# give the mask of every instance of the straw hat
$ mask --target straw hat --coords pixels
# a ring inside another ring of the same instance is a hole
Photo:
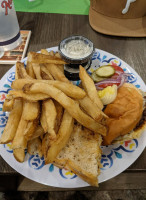
[[[109,35],[121,36],[138,37],[146,37],[146,0],[90,0],[89,21],[90,24],[92,28],[101,33]]]

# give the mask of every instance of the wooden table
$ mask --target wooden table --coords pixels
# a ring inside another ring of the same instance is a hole
[[[103,35],[94,31],[89,25],[88,16],[76,15],[55,14],[27,13],[17,13],[18,19],[20,26],[20,30],[31,30],[32,32],[31,39],[29,44],[28,51],[37,51],[43,48],[47,48],[57,46],[62,39],[68,36],[73,35],[83,35],[88,38],[94,43],[95,47],[104,50],[113,54],[117,56],[126,62],[132,67],[136,70],[143,80],[146,80],[146,38],[129,38],[115,37]],[[146,189],[146,148],[141,155],[127,170],[116,177],[110,180],[100,184],[99,190],[124,189]],[[13,169],[0,157],[0,189],[5,189],[7,188],[16,189],[20,191],[47,191],[60,190],[59,188],[55,188],[42,185],[29,180],[20,175]],[[11,65],[0,65],[0,78],[13,66]],[[81,188],[86,190],[89,189],[93,190],[98,188],[90,187],[85,188]],[[2,180],[7,180],[7,184],[6,182]]]

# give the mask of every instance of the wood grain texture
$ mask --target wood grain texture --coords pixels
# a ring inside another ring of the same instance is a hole
[[[1,156],[0,157],[0,175],[13,174],[18,174],[11,166],[7,164]]]
[[[17,188],[18,191],[68,191],[81,190],[79,191],[86,190],[107,190],[105,191],[112,190],[137,189],[146,189],[146,179],[142,178],[146,176],[146,172],[144,173],[129,173],[125,172],[127,173],[122,173],[119,175],[107,181],[100,184],[98,188],[96,187],[91,187],[74,188],[65,189],[67,188],[58,188],[40,184],[29,179],[22,177],[18,179],[18,183]]]
[[[145,66],[146,60],[146,38],[129,38],[115,37],[103,35],[94,31],[89,25],[88,16],[78,15],[49,14],[35,13],[24,13],[18,12],[17,15],[21,30],[31,30],[32,34],[28,48],[28,52],[31,51],[38,51],[42,48],[47,48],[57,46],[62,39],[71,35],[82,35],[88,38],[93,42],[95,47],[111,53],[117,56],[134,68],[144,81],[146,80],[146,70]],[[146,149],[133,165],[126,170],[127,172],[132,171],[135,173],[141,171],[146,172]],[[0,156],[0,174],[17,174]],[[0,65],[0,78],[13,66],[11,65]]]
[[[11,174],[11,175],[4,176],[6,175],[0,176],[0,192],[9,191],[13,191],[17,189],[17,182],[18,178],[17,177],[19,176],[15,176]],[[4,200],[3,199],[0,194],[0,200]]]

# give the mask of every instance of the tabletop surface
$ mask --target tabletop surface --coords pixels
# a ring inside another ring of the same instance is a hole
[[[89,25],[88,16],[80,15],[51,14],[35,13],[24,13],[17,12],[17,15],[21,31],[22,30],[31,30],[32,33],[28,48],[28,52],[31,51],[38,51],[43,48],[47,48],[57,46],[62,39],[71,35],[82,35],[90,39],[94,44],[96,48],[101,49],[115,55],[123,60],[131,66],[141,77],[145,82],[146,78],[146,70],[145,66],[146,60],[146,38],[134,38],[116,37],[103,35],[94,31]],[[146,173],[146,148],[141,155],[124,173]],[[17,172],[13,169],[0,157],[0,174],[6,174],[4,175],[13,174],[17,174]],[[0,65],[0,78],[2,78],[5,73],[13,66],[11,65]]]

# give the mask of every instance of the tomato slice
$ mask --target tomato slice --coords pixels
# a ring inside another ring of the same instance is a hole
[[[124,73],[124,70],[120,67],[115,65],[111,65],[115,70],[115,72],[113,76],[110,78],[115,79],[119,77],[119,74]]]
[[[111,65],[115,70],[115,74],[117,70],[118,71],[124,73],[124,70],[120,67],[115,65]]]
[[[98,85],[98,87],[103,88],[105,88],[109,86],[113,86],[114,84],[118,86],[121,84],[119,83],[103,83],[100,85]]]

